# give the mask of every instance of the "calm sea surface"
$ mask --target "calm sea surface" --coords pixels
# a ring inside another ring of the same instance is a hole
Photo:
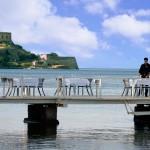
[[[27,116],[27,105],[15,104],[0,104],[0,150],[150,150],[150,132],[148,129],[142,130],[134,130],[133,115],[127,115],[126,111],[123,105],[67,105],[69,106],[64,108],[60,107],[58,109],[58,119],[60,124],[57,128],[57,130],[52,128],[40,127],[29,126],[23,123],[23,119]],[[0,76],[27,77],[34,77],[55,78],[59,76],[74,77],[95,77],[99,76],[105,80],[105,85],[106,87],[104,93],[105,95],[106,89],[110,90],[116,88],[116,93],[121,91],[122,84],[118,81],[113,79],[115,78],[134,77],[138,76],[137,70],[127,69],[82,69],[80,70],[0,70]],[[114,84],[110,83],[110,81],[114,81]]]

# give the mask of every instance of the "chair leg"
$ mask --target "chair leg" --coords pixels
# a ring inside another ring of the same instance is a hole
[[[71,85],[69,88],[69,97],[71,94]]]
[[[134,96],[140,96],[140,92],[141,92],[139,87],[136,87],[135,89]]]
[[[6,97],[9,93],[10,89],[10,87],[9,87],[5,95]]]
[[[14,89],[13,96],[14,96],[16,91],[16,87],[14,87]]]
[[[45,96],[45,94],[43,88],[44,87],[41,88],[44,96]]]
[[[28,87],[27,90],[27,92],[28,90],[27,95],[31,96],[31,87]]]
[[[140,96],[141,90],[141,88],[138,88],[138,96]]]
[[[141,91],[141,95],[144,96],[144,88],[142,87]]]
[[[40,97],[41,95],[41,93],[39,88],[38,86],[38,90]]]
[[[33,96],[35,96],[35,87],[33,87]]]
[[[134,90],[134,96],[138,95],[137,94],[137,90],[138,91],[136,87]]]
[[[76,86],[73,86],[73,90],[75,96],[76,94]]]
[[[58,92],[59,94],[60,88],[58,89],[57,87],[54,94],[54,97]]]
[[[91,94],[92,97],[93,95],[93,93],[92,88],[93,87],[89,86]]]
[[[19,96],[19,87],[17,87],[17,96]]]
[[[67,90],[68,92],[68,87],[66,85],[65,88],[66,97],[68,93]]]
[[[58,89],[56,89],[54,95],[55,96],[58,91]]]
[[[80,88],[78,85],[78,96],[80,94],[79,90]]]
[[[129,88],[130,94],[131,97],[132,95],[132,88]]]
[[[124,89],[121,96],[123,96],[125,92],[125,87]]]
[[[9,96],[12,94],[13,88],[12,86],[9,93]]]
[[[129,91],[128,87],[127,89],[126,87],[126,92],[125,96],[127,96]]]
[[[86,86],[86,89],[89,96],[90,96],[89,89],[88,91],[88,86]]]

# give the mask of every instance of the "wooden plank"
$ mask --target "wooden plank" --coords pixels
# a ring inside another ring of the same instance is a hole
[[[71,104],[122,104],[126,103],[133,104],[150,104],[150,97],[135,97],[123,96],[125,97],[119,96],[104,96],[100,97],[90,96],[41,96],[33,97],[35,96],[21,97],[17,97],[11,96],[13,97],[0,97],[0,104],[3,103],[7,103],[24,104],[48,104],[52,103]]]

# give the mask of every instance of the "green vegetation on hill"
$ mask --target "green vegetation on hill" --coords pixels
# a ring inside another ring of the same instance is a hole
[[[37,60],[40,58],[34,54],[23,49],[22,46],[14,44],[13,42],[0,42],[0,68],[26,68],[32,66],[32,62],[33,60]]]
[[[37,61],[36,66],[36,67],[41,68],[41,67],[44,68],[48,68],[63,69],[78,69],[78,67],[75,57],[63,57],[59,56],[55,53],[50,53],[52,54],[47,54],[47,60],[41,60]]]
[[[23,49],[22,46],[14,44],[12,41],[8,41],[10,42],[0,42],[0,68],[56,68],[73,69],[78,69],[78,66],[75,57],[61,57],[59,56],[55,53],[47,54],[47,60],[42,60],[39,55],[36,55]],[[31,62],[35,62],[35,64],[33,67],[33,63]]]
[[[47,63],[51,66],[56,66],[56,69],[58,65],[58,68],[62,68],[73,69],[78,69],[78,67],[75,57],[61,57],[59,56],[55,53],[50,53],[52,54],[48,54],[48,58]]]

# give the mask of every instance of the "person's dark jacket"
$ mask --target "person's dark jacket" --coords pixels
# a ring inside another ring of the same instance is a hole
[[[142,78],[146,78],[149,77],[150,71],[150,64],[146,63],[148,64],[142,64],[139,70],[139,72]]]

